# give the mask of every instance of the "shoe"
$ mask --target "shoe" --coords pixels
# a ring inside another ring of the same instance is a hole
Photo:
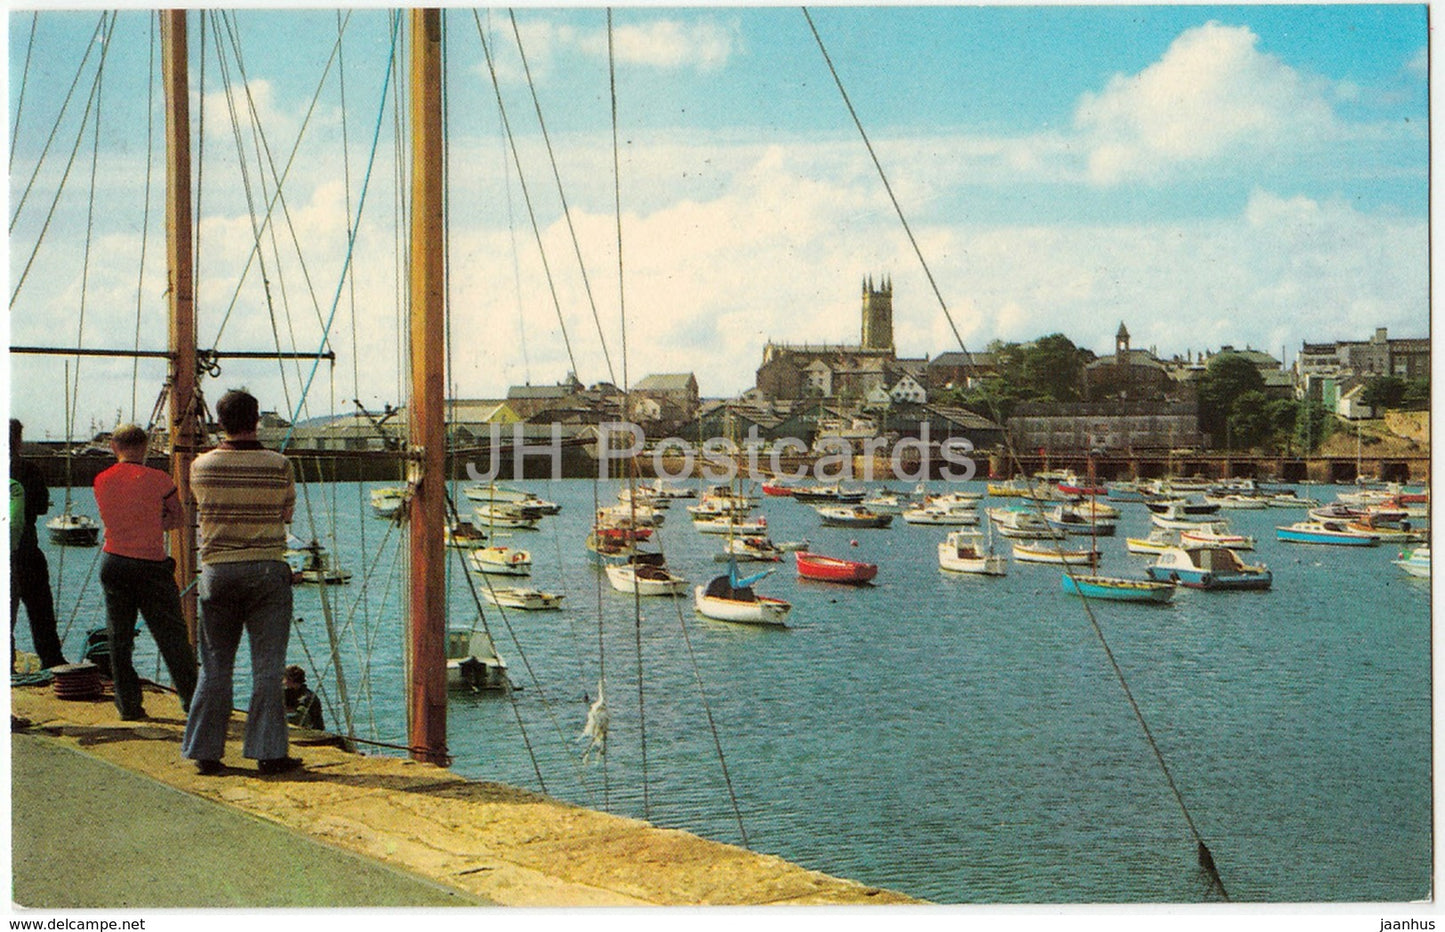
[[[119,716],[122,721],[145,721],[149,720],[149,716],[142,710],[134,713],[123,713]]]
[[[272,775],[284,773],[299,769],[302,765],[302,760],[287,756],[279,758],[258,760],[258,771],[264,775]]]
[[[213,776],[219,774],[223,768],[221,761],[217,760],[212,760],[202,759],[195,762],[198,774],[205,776]]]

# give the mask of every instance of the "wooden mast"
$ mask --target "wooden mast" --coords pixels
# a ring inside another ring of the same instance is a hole
[[[167,245],[169,277],[169,425],[171,472],[188,517],[181,528],[170,532],[170,550],[176,563],[175,576],[182,594],[182,609],[193,644],[196,638],[196,595],[192,584],[196,577],[196,540],[195,515],[189,483],[190,467],[201,440],[194,305],[194,290],[188,63],[186,10],[165,10],[158,13],[162,46],[162,73],[166,105],[167,185]]]
[[[411,13],[412,216],[410,305],[412,386],[408,419],[410,444],[409,479],[413,492],[410,508],[411,591],[410,595],[409,742],[413,759],[444,765],[448,763],[446,736],[445,569],[445,402],[444,343],[445,285],[441,100],[441,17],[438,9],[413,9]]]

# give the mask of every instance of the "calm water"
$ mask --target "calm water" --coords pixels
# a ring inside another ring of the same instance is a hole
[[[732,786],[749,846],[827,872],[947,903],[1196,901],[1205,895],[1190,831],[1077,599],[1061,594],[1058,568],[1011,563],[1006,579],[945,576],[937,570],[935,546],[947,529],[896,524],[888,530],[823,529],[812,509],[783,498],[763,501],[774,540],[809,539],[816,551],[879,563],[877,586],[858,590],[797,580],[787,563],[758,589],[794,602],[788,630],[766,630],[709,621],[666,599],[642,599],[639,624],[631,596],[612,591],[581,547],[595,496],[610,505],[619,484],[570,480],[521,484],[563,504],[563,513],[508,541],[534,553],[534,585],[566,593],[563,612],[485,614],[520,691],[509,699],[457,697],[448,715],[454,770],[733,843],[743,841],[727,789]],[[1260,539],[1255,558],[1274,570],[1274,589],[1265,593],[1180,593],[1171,607],[1096,604],[1095,613],[1233,899],[1243,901],[1406,901],[1431,895],[1431,619],[1428,586],[1389,565],[1398,548],[1351,549],[1280,544],[1272,530],[1303,512],[1273,509],[1229,513],[1235,528]],[[293,529],[326,541],[357,580],[328,592],[359,736],[403,744],[400,533],[369,514],[366,487],[311,486]],[[104,623],[91,550],[49,548],[68,656],[78,657],[87,630]],[[341,720],[320,592],[298,589],[292,656],[324,684],[329,726]],[[718,573],[719,538],[697,534],[678,505],[660,534],[673,568],[699,583]],[[606,763],[579,761],[587,703],[603,669],[612,721]],[[1145,508],[1126,503],[1118,537],[1102,540],[1105,573],[1142,577],[1148,558],[1127,555],[1123,538],[1147,528]],[[464,575],[452,567],[453,623],[465,626],[477,615]],[[138,640],[141,673],[164,681],[147,634]],[[88,490],[77,490],[78,510],[96,514]]]

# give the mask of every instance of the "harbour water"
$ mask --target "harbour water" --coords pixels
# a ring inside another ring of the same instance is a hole
[[[738,844],[827,872],[941,903],[1193,902],[1207,897],[1192,835],[1079,600],[1060,592],[1059,568],[1012,562],[1004,579],[944,575],[937,569],[936,546],[948,529],[904,524],[881,530],[822,528],[813,509],[784,498],[762,500],[773,539],[808,539],[815,551],[880,564],[875,586],[858,589],[797,580],[789,562],[757,588],[794,603],[786,630],[750,628],[698,618],[687,600],[634,597],[613,591],[581,546],[595,504],[613,504],[620,482],[562,481],[519,484],[563,505],[562,513],[502,541],[533,553],[531,585],[567,595],[562,612],[485,611],[485,619],[521,690],[503,696],[454,696],[447,716],[454,770]],[[1238,902],[1409,901],[1431,896],[1431,617],[1428,581],[1407,577],[1390,563],[1399,549],[1314,547],[1278,543],[1272,529],[1302,517],[1299,509],[1227,512],[1235,529],[1259,539],[1253,558],[1274,570],[1271,592],[1180,592],[1171,606],[1089,603],[1232,898]],[[366,484],[308,486],[292,531],[322,540],[356,578],[326,591],[359,737],[404,745],[402,533],[370,514]],[[103,625],[103,603],[89,551],[46,545],[68,657],[79,657],[87,630]],[[323,688],[331,727],[342,719],[320,591],[298,588],[291,654]],[[697,533],[676,505],[659,534],[673,569],[700,584],[726,568],[712,559],[723,539]],[[1142,577],[1149,558],[1126,554],[1123,537],[1147,532],[1144,506],[1124,504],[1118,537],[1100,539],[1106,574]],[[601,677],[612,721],[605,758],[582,763],[580,734]],[[478,616],[471,588],[454,554],[450,572],[452,625],[466,627]],[[137,641],[141,674],[165,681],[147,634]],[[76,510],[96,515],[89,490],[79,489]],[[30,643],[23,621],[15,634],[22,650]],[[1344,489],[1311,487],[1322,500]]]

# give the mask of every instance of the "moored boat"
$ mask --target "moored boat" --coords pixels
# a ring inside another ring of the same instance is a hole
[[[561,603],[565,596],[528,587],[498,587],[486,586],[481,589],[481,595],[485,600],[494,605],[528,611],[560,609]]]
[[[1004,576],[1007,570],[1007,560],[1003,554],[995,553],[990,545],[985,547],[982,534],[975,530],[960,529],[950,532],[944,541],[938,544],[938,557],[940,569],[951,572],[995,576]]]
[[[1272,583],[1272,574],[1265,565],[1246,565],[1233,550],[1221,546],[1188,547],[1167,548],[1147,571],[1151,579],[1162,582],[1171,582],[1191,588],[1227,590],[1231,589],[1268,590]]]
[[[1425,545],[1400,553],[1399,558],[1393,562],[1406,573],[1414,577],[1429,578],[1431,574],[1430,546]]]
[[[902,517],[906,523],[917,525],[946,525],[951,526],[974,525],[979,524],[979,517],[974,502],[952,502],[931,501],[902,511]]]
[[[769,562],[780,562],[783,558],[783,549],[766,536],[745,536],[731,538],[725,544],[724,557],[733,557],[740,561]]]
[[[1163,553],[1167,548],[1179,546],[1180,538],[1180,533],[1158,528],[1152,528],[1147,538],[1140,538],[1130,537],[1126,538],[1126,549],[1129,553],[1149,555]]]
[[[68,510],[62,514],[47,521],[46,525],[51,542],[68,546],[95,546],[98,542],[101,526],[93,519],[86,515],[73,513]]]
[[[700,585],[695,588],[695,611],[702,616],[716,620],[747,624],[771,626],[785,626],[785,620],[792,606],[784,600],[756,595],[751,585],[766,575],[771,570],[739,580],[733,571],[715,578],[705,587]]]
[[[1031,545],[1016,542],[1012,545],[1013,555],[1016,560],[1025,562],[1087,566],[1098,566],[1101,556],[1100,552],[1092,547],[1087,549],[1072,548],[1047,544]]]
[[[539,513],[529,511],[524,507],[503,503],[494,502],[477,505],[473,511],[476,524],[489,528],[522,529],[531,529],[536,527],[541,518]]]
[[[484,545],[488,534],[469,521],[454,521],[449,523],[444,535],[446,546],[461,549],[470,549]]]
[[[609,565],[604,569],[613,588],[622,592],[635,593],[641,596],[655,596],[678,595],[685,593],[688,582],[685,578],[673,574],[666,566],[661,554],[636,554],[629,562]]]
[[[1276,531],[1277,537],[1280,541],[1295,543],[1352,546],[1377,546],[1381,541],[1377,535],[1351,530],[1346,522],[1334,520],[1298,522],[1287,526],[1277,526]]]
[[[1196,546],[1218,546],[1238,550],[1253,550],[1255,546],[1255,537],[1248,535],[1243,535],[1231,532],[1226,522],[1204,522],[1197,526],[1179,531],[1181,546],[1189,547]]]
[[[793,489],[793,498],[799,502],[808,503],[849,504],[860,503],[866,495],[866,491],[861,489],[851,490],[845,490],[837,483],[829,485],[818,485],[806,487],[798,487]]]
[[[879,514],[859,504],[850,506],[821,506],[816,509],[824,526],[862,528],[887,528],[893,520],[893,514]]]
[[[1036,540],[1060,540],[1066,536],[1064,531],[1051,526],[1043,514],[1034,509],[1017,509],[989,508],[987,513],[991,523],[1003,536],[1015,539]]]
[[[481,573],[500,575],[530,575],[532,567],[532,559],[528,551],[515,549],[505,546],[492,545],[474,549],[468,555],[472,568]]]
[[[395,517],[404,506],[408,498],[410,490],[407,486],[395,487],[390,486],[371,490],[370,495],[370,503],[374,514],[379,517]]]
[[[452,629],[447,631],[446,674],[448,687],[475,692],[486,691],[503,691],[512,687],[507,675],[507,665],[497,652],[490,636],[484,631],[470,631],[458,629]]]
[[[1171,583],[1090,575],[1072,575],[1066,572],[1060,575],[1063,592],[1088,598],[1156,604],[1163,604],[1172,600],[1176,589]]]
[[[869,583],[877,574],[878,567],[873,564],[830,557],[805,551],[799,551],[794,554],[798,576],[807,579],[830,582],[858,585]]]
[[[737,534],[756,535],[766,533],[767,527],[767,519],[761,516],[755,519],[750,519],[738,516],[725,515],[720,517],[708,518],[693,518],[693,527],[702,534]]]

